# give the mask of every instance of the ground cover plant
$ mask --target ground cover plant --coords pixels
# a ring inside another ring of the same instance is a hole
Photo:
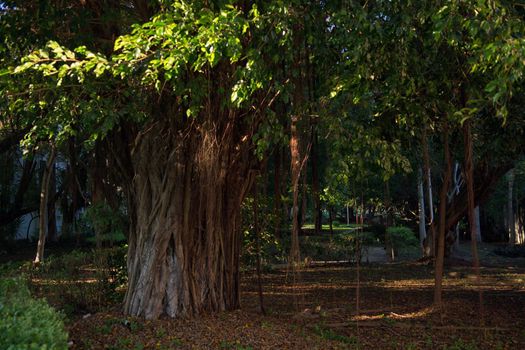
[[[0,347],[3,349],[16,350],[31,350],[36,349],[63,350],[67,349],[68,334],[64,327],[63,316],[47,304],[45,300],[33,298],[30,294],[29,290],[24,281],[20,279],[6,278],[1,278],[0,283],[0,333],[2,336],[0,339]]]

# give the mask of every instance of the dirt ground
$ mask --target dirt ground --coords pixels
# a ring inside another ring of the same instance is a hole
[[[346,265],[317,266],[303,269],[295,275],[283,269],[263,274],[264,302],[267,315],[261,316],[257,291],[256,275],[249,272],[243,275],[242,310],[206,316],[192,320],[173,320],[143,321],[125,317],[117,311],[85,316],[69,324],[72,349],[374,349],[525,349],[525,268],[519,263],[515,266],[507,261],[492,262],[481,269],[482,278],[479,283],[469,267],[447,267],[444,285],[444,306],[442,311],[431,309],[434,283],[432,267],[418,263],[368,264],[359,267]],[[499,266],[502,262],[511,267]]]

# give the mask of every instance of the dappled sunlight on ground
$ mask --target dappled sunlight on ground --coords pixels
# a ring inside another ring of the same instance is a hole
[[[394,320],[399,319],[397,320],[404,319],[415,319],[425,317],[429,315],[434,312],[434,308],[430,307],[425,308],[421,309],[411,312],[400,313],[390,312],[387,314],[382,313],[378,314],[368,314],[356,315],[351,318],[352,321],[364,321],[377,320],[390,319]]]
[[[290,318],[308,328],[323,327],[351,339],[357,339],[362,348],[394,349],[412,348],[417,349],[429,349],[442,348],[444,344],[454,344],[459,338],[465,344],[474,344],[477,349],[525,349],[525,296],[524,289],[525,269],[497,267],[483,268],[480,282],[469,267],[447,268],[444,278],[444,305],[442,314],[432,306],[434,282],[434,273],[432,267],[424,265],[406,264],[372,265],[360,266],[360,280],[357,284],[355,265],[310,267],[303,269],[293,278],[283,270],[263,275],[263,286],[266,306],[272,316]],[[255,275],[247,274],[244,279],[243,308],[258,310]],[[479,301],[479,291],[483,291],[481,308]],[[359,287],[359,307],[357,307],[357,291]]]

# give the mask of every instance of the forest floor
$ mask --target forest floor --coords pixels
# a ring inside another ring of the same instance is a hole
[[[266,315],[261,315],[255,274],[248,272],[243,275],[242,310],[200,317],[196,319],[144,321],[123,316],[115,310],[77,318],[68,324],[73,349],[323,349],[525,349],[525,263],[524,259],[498,259],[487,262],[481,270],[481,281],[477,281],[469,266],[446,267],[442,310],[431,309],[434,283],[432,266],[411,262],[385,264],[366,264],[359,267],[348,265],[319,265],[303,268],[295,275],[283,268],[262,275]],[[491,257],[482,252],[482,262]]]

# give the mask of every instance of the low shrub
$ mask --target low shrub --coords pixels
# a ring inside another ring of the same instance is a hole
[[[389,234],[391,238],[394,249],[397,252],[402,252],[414,247],[417,247],[419,243],[414,233],[410,228],[403,226],[395,226],[387,228],[387,234]]]
[[[326,234],[319,236],[306,236],[300,237],[300,243],[301,255],[319,261],[340,261],[344,260],[355,261],[357,258],[358,246],[360,250],[359,258],[363,259],[366,255],[368,246],[375,244],[375,240],[371,233],[367,232],[358,232],[350,232],[338,233],[331,235]],[[359,238],[359,245],[356,243]]]
[[[84,229],[89,236],[86,240],[87,242],[103,246],[112,246],[116,244],[121,244],[127,241],[125,234],[127,223],[125,214],[120,210],[115,210],[105,203],[101,203],[89,206],[81,219]],[[98,235],[94,233],[98,231]]]
[[[11,350],[56,350],[67,349],[67,343],[68,335],[64,328],[62,317],[58,312],[51,307],[43,300],[38,300],[32,298],[26,284],[22,280],[5,278],[0,281],[0,349]]]

